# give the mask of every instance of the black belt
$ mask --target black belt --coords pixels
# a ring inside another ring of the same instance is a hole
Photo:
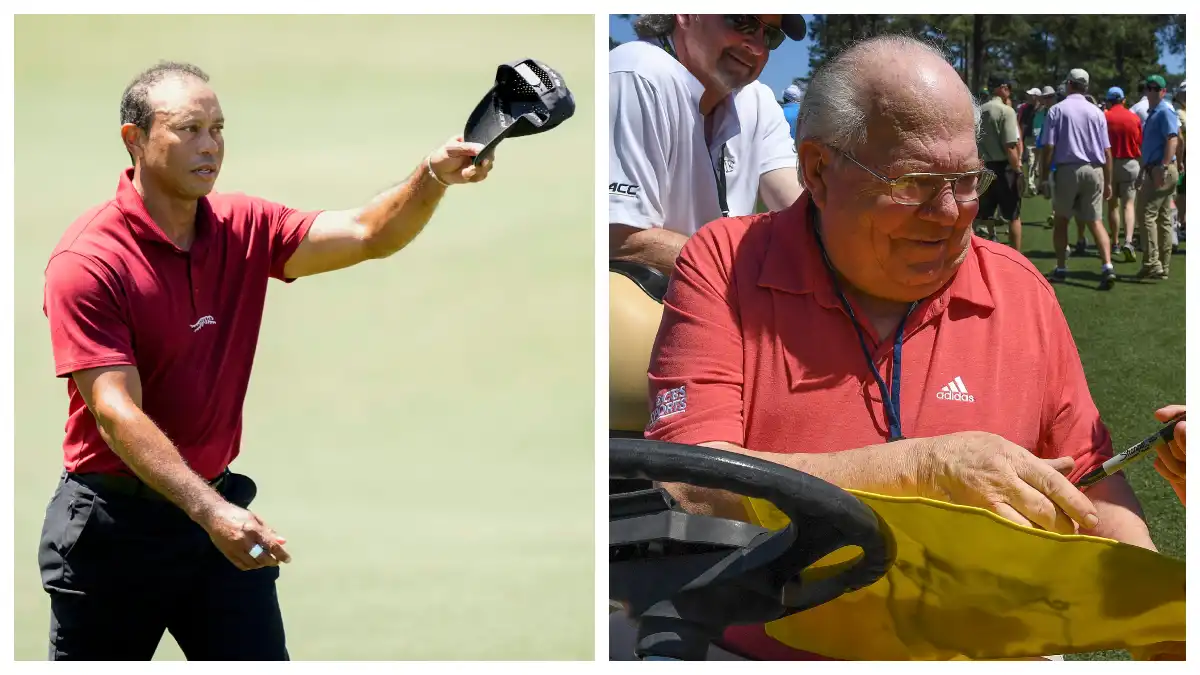
[[[88,487],[102,496],[106,493],[156,501],[170,503],[169,499],[136,477],[119,474],[103,474],[99,473],[83,474],[68,473],[68,478]],[[220,492],[230,472],[226,468],[220,475],[207,483]]]

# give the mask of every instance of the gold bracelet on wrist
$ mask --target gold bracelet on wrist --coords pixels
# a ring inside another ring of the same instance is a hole
[[[451,185],[439,178],[433,170],[429,155],[427,157],[425,163],[429,174],[433,179],[441,185],[445,187],[449,187]]]

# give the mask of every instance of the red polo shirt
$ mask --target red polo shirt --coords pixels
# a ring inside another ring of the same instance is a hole
[[[1136,159],[1140,157],[1142,140],[1142,124],[1136,114],[1118,103],[1105,111],[1105,116],[1113,159]]]
[[[199,200],[195,239],[189,251],[180,250],[151,219],[132,183],[132,168],[122,173],[115,198],[88,211],[71,225],[56,247],[45,270],[44,311],[50,325],[56,376],[65,377],[76,371],[105,366],[129,365],[137,367],[143,390],[143,410],[176,445],[189,465],[207,480],[216,477],[239,453],[243,406],[259,332],[269,276],[283,280],[283,266],[302,241],[318,212],[299,212],[271,202],[239,194],[213,194]],[[63,449],[65,470],[76,473],[132,473],[105,443],[72,378],[67,377],[68,412]]]
[[[667,296],[649,370],[653,416],[647,438],[690,444],[723,440],[758,451],[784,453],[828,453],[886,442],[888,429],[877,383],[868,367],[850,319],[839,302],[806,215],[808,194],[782,212],[714,221],[695,234],[683,247]],[[1051,287],[1027,259],[1008,247],[973,237],[965,260],[951,282],[919,304],[906,323],[903,338],[900,414],[904,436],[915,439],[977,429],[1000,435],[1042,457],[1076,456],[1075,478],[1112,455],[1111,440],[1091,398],[1071,332]],[[725,637],[731,650],[760,658],[805,660],[815,656],[780,645],[758,626],[731,630]],[[890,387],[893,336],[879,337],[868,322],[862,325],[879,372]]]

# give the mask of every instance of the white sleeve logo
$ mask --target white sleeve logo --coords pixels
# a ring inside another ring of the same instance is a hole
[[[656,397],[653,411],[648,426],[653,426],[660,420],[667,417],[685,412],[687,408],[687,398],[685,386],[659,392]]]

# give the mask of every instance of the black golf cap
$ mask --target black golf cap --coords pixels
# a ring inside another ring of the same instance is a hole
[[[794,41],[799,41],[803,40],[806,34],[806,24],[803,15],[781,15],[781,21],[780,28],[788,38]]]
[[[493,155],[495,147],[505,138],[531,135],[548,131],[572,116],[575,110],[575,102],[561,75],[543,63],[530,58],[503,64],[498,68],[494,87],[483,98],[469,117],[464,132],[464,141],[484,144],[485,148],[474,159],[475,164]]]
[[[1002,73],[997,73],[991,75],[988,79],[988,87],[993,90],[996,88],[1003,86],[1011,86],[1013,81],[1009,75]]]

